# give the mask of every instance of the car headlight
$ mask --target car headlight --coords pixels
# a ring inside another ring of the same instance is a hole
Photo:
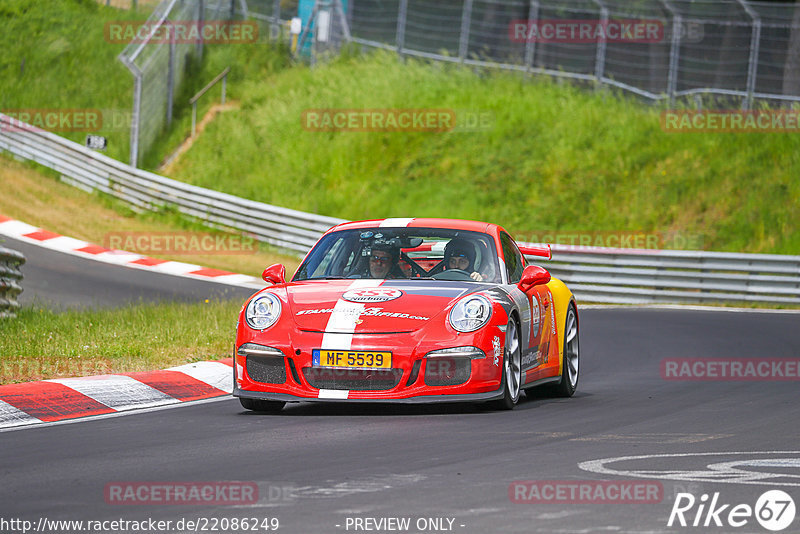
[[[463,298],[454,305],[449,314],[449,324],[456,330],[460,332],[471,332],[477,330],[482,327],[489,321],[492,311],[492,305],[488,298],[479,295],[473,295]]]
[[[247,323],[252,329],[259,330],[263,330],[273,325],[279,319],[281,312],[281,302],[276,296],[270,293],[265,293],[254,298],[248,303],[245,313],[245,319]]]

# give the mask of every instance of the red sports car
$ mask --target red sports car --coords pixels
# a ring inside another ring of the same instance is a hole
[[[579,367],[578,307],[569,289],[540,266],[526,264],[525,255],[550,258],[549,245],[520,247],[502,227],[474,221],[414,218],[343,223],[327,231],[306,256],[291,282],[285,282],[285,268],[278,263],[264,270],[263,279],[273,284],[252,296],[240,312],[235,348],[234,392],[244,408],[257,411],[279,411],[288,402],[314,401],[399,402],[490,402],[499,409],[513,409],[523,389],[547,384],[556,395],[571,396],[577,387]]]

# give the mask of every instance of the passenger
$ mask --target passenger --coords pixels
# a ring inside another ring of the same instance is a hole
[[[474,268],[475,256],[475,250],[471,243],[464,239],[460,238],[454,238],[445,246],[444,263],[444,270],[461,270],[468,274],[472,280],[479,281],[483,281],[484,277]]]

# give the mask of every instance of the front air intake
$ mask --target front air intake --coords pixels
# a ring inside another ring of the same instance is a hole
[[[251,343],[246,343],[239,347],[238,354],[246,356],[246,368],[248,376],[256,382],[272,384],[282,384],[286,382],[286,367],[283,353],[277,349]]]
[[[303,368],[302,371],[306,379],[311,386],[318,389],[346,390],[359,391],[383,391],[392,389],[398,385],[402,377],[403,373],[401,369],[375,370],[349,369],[335,369]]]
[[[434,358],[426,358],[425,365],[424,381],[427,386],[451,386],[463,384],[470,378],[471,370],[471,358],[467,357],[436,357]]]

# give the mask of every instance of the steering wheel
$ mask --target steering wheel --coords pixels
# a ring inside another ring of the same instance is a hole
[[[439,280],[471,280],[471,276],[469,272],[459,269],[452,268],[443,271],[432,276],[432,278]]]

